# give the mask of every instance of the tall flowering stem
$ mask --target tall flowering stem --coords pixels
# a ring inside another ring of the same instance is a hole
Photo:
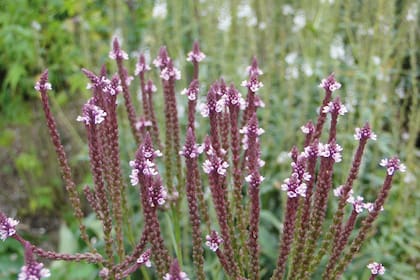
[[[302,154],[307,160],[307,173],[309,177],[309,181],[305,184],[307,185],[306,192],[301,204],[301,215],[297,217],[301,224],[298,225],[297,234],[298,235],[295,247],[295,253],[294,257],[292,261],[292,271],[289,279],[295,279],[299,272],[301,267],[301,264],[304,259],[305,254],[304,250],[306,239],[308,232],[310,223],[311,207],[313,191],[313,187],[315,182],[315,171],[317,160],[319,153],[318,148],[319,144],[316,139],[311,145],[305,147],[304,151]]]
[[[260,212],[259,191],[259,187],[264,178],[260,175],[259,168],[259,159],[260,155],[258,138],[264,131],[258,127],[258,122],[255,112],[250,119],[247,126],[243,132],[246,134],[248,150],[248,155],[247,166],[249,174],[246,178],[246,180],[249,184],[250,207],[249,220],[249,227],[248,250],[250,255],[249,258],[249,279],[259,279],[259,250],[258,239],[259,217]]]
[[[186,142],[181,153],[185,158],[186,164],[186,192],[192,230],[193,252],[193,261],[195,268],[197,272],[197,279],[203,280],[205,279],[204,268],[204,263],[202,243],[200,224],[200,220],[197,197],[196,192],[197,184],[196,186],[197,177],[196,168],[195,170],[197,158],[200,152],[199,148],[195,141],[195,137],[191,128],[187,130]]]
[[[111,59],[115,60],[117,64],[119,77],[120,77],[124,100],[129,121],[132,132],[137,144],[141,142],[141,136],[140,131],[136,129],[136,125],[137,119],[134,105],[131,98],[131,94],[129,90],[129,85],[133,77],[129,77],[126,69],[123,64],[123,60],[128,60],[128,54],[121,49],[120,44],[117,38],[114,38],[113,43],[113,49],[110,51],[109,56]]]
[[[108,195],[105,184],[103,164],[104,156],[102,153],[102,144],[99,138],[99,126],[104,120],[107,115],[102,109],[94,104],[94,99],[91,99],[84,105],[82,115],[77,118],[77,120],[84,123],[86,128],[88,139],[91,170],[93,176],[94,186],[94,195],[97,209],[99,209],[99,217],[103,224],[104,235],[106,247],[106,251],[109,263],[113,263],[113,241],[111,236],[112,226],[112,222],[110,214],[110,210],[108,204]]]
[[[61,142],[55,119],[52,114],[49,103],[47,91],[52,90],[52,86],[48,81],[48,70],[45,70],[41,75],[39,81],[36,83],[35,88],[41,95],[42,104],[47,126],[58,160],[62,176],[65,182],[65,188],[69,195],[69,199],[73,209],[76,219],[78,220],[81,237],[88,246],[92,252],[96,252],[91,243],[87,233],[86,228],[83,222],[84,215],[81,206],[79,195],[75,184],[72,178],[71,171],[64,148]]]
[[[200,62],[206,57],[205,54],[200,51],[199,44],[196,40],[193,45],[193,47],[192,51],[188,53],[187,60],[193,63],[194,70],[193,75],[193,79],[196,80],[198,79],[199,73],[199,62]]]
[[[93,88],[94,100],[104,108],[106,113],[106,117],[100,131],[100,136],[102,143],[103,153],[110,156],[103,157],[104,175],[108,185],[112,207],[112,212],[115,225],[118,255],[121,260],[124,256],[123,232],[123,215],[122,210],[125,206],[123,204],[124,190],[119,153],[119,135],[116,104],[116,100],[117,96],[122,90],[119,77],[116,74],[110,81],[106,78],[105,68],[102,68],[102,72],[100,77],[85,69],[81,69],[91,82],[87,88]],[[92,196],[88,193],[89,189],[85,189],[86,196]],[[98,209],[94,210],[98,213]],[[88,198],[88,201],[93,201]],[[91,203],[92,207],[95,204]]]
[[[310,222],[310,227],[305,246],[305,254],[304,259],[302,262],[302,266],[301,275],[307,275],[304,277],[308,278],[310,273],[309,269],[313,254],[316,248],[316,241],[321,234],[323,221],[324,222],[328,198],[329,192],[331,188],[334,163],[341,161],[341,153],[342,149],[334,140],[326,145],[319,143],[319,154],[321,157],[321,162],[319,170],[318,179],[314,195],[313,210],[311,213]]]
[[[360,249],[362,244],[366,238],[367,234],[372,227],[373,222],[375,221],[379,214],[384,204],[387,197],[392,186],[392,182],[395,172],[398,171],[405,172],[406,168],[400,161],[397,157],[394,157],[390,159],[385,159],[381,161],[380,165],[387,169],[387,174],[381,189],[374,203],[371,211],[366,218],[362,221],[362,225],[356,237],[352,242],[350,246],[346,251],[343,257],[339,261],[335,267],[332,273],[329,277],[329,279],[336,279],[340,278],[346,267],[351,261],[355,255]]]
[[[223,188],[225,178],[229,164],[217,155],[216,151],[213,147],[210,138],[207,136],[205,143],[205,150],[207,157],[203,164],[203,169],[206,174],[208,174],[210,188],[214,204],[219,225],[221,230],[221,234],[224,241],[224,252],[228,265],[228,270],[226,271],[233,279],[239,275],[239,270],[234,258],[233,241],[228,221],[229,217],[228,210],[229,212],[228,202],[226,201],[225,188]]]
[[[164,205],[166,203],[167,195],[167,191],[162,185],[162,180],[161,180],[155,165],[154,160],[157,156],[161,156],[160,151],[154,150],[149,133],[147,134],[143,142],[139,147],[137,151],[135,160],[130,162],[130,166],[132,167],[132,172],[130,176],[132,185],[139,185],[140,189],[141,202],[143,207],[143,212],[145,223],[148,228],[148,232],[149,240],[151,244],[158,273],[162,277],[169,266],[171,259],[164,243],[157,214],[157,207]]]
[[[243,196],[242,194],[243,182],[241,164],[241,155],[240,134],[238,125],[240,109],[243,109],[244,101],[240,94],[236,89],[232,83],[228,89],[226,96],[226,107],[228,108],[228,112],[230,124],[230,144],[232,157],[233,173],[233,191],[235,215],[240,236],[240,240],[243,245],[245,244],[247,237],[246,238],[247,233],[246,228],[247,221],[245,219],[245,211],[243,203]],[[246,247],[242,247],[240,255],[242,258],[246,255]],[[241,259],[241,263],[245,262]]]
[[[348,199],[349,199],[352,189],[353,183],[357,178],[361,163],[364,150],[369,139],[376,140],[376,134],[372,132],[368,123],[367,122],[363,128],[356,128],[356,132],[354,138],[359,141],[359,144],[353,158],[352,165],[345,183],[342,187],[337,210],[334,215],[331,226],[324,239],[321,247],[317,255],[313,260],[311,266],[312,271],[319,263],[322,257],[325,255],[329,248],[337,250],[342,228],[342,222],[344,214],[344,208]],[[332,264],[336,263],[338,256],[332,257],[329,259]],[[335,255],[336,255],[342,252],[336,252]]]
[[[337,82],[335,78],[334,73],[331,73],[327,78],[322,80],[319,86],[319,87],[324,89],[325,91],[325,96],[322,102],[321,108],[325,108],[329,103],[331,99],[332,95],[333,92],[341,88],[341,84]],[[325,111],[321,109],[319,117],[316,124],[315,131],[313,137],[313,139],[319,139],[321,135],[324,124],[326,120],[327,112],[323,112]]]
[[[292,173],[290,177],[286,179],[281,187],[283,191],[286,191],[288,196],[284,221],[283,238],[281,243],[280,252],[278,259],[276,268],[271,279],[281,279],[286,267],[287,258],[289,254],[291,247],[293,241],[298,207],[300,197],[306,197],[307,189],[306,181],[310,180],[310,175],[305,171],[306,165],[306,159],[304,155],[296,156],[292,156],[296,159],[292,163]]]

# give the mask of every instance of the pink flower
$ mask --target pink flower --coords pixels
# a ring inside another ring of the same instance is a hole
[[[314,132],[315,130],[315,128],[312,122],[310,120],[308,123],[303,126],[301,126],[301,131],[305,134],[309,134]]]
[[[145,86],[145,91],[148,92],[156,92],[157,90],[157,89],[152,80],[148,80],[148,81]]]
[[[128,60],[128,55],[125,51],[121,50],[119,43],[117,38],[114,38],[113,43],[113,48],[109,53],[109,58],[113,60],[119,60],[121,59]]]
[[[338,97],[332,102],[329,102],[327,106],[323,107],[322,113],[329,113],[337,115],[343,115],[348,112],[347,108],[343,105]]]
[[[340,162],[342,158],[341,153],[342,149],[343,150],[341,146],[337,144],[325,144],[319,143],[318,150],[319,148],[319,154],[320,156],[334,159],[335,162]]]
[[[306,193],[307,185],[304,183],[300,183],[300,181],[297,174],[293,173],[290,178],[285,179],[283,184],[281,186],[282,191],[286,191],[289,198],[294,198],[298,196],[306,197]]]
[[[108,114],[99,107],[95,105],[93,105],[93,99],[90,99],[83,107],[82,115],[80,115],[75,119],[79,122],[84,122],[86,126],[92,125],[96,125],[102,123],[107,115]]]
[[[42,278],[47,278],[51,276],[50,270],[45,268],[43,264],[35,261],[31,261],[22,267],[20,272],[18,276],[18,280],[39,280]]]
[[[394,157],[395,158],[387,159],[382,159],[380,163],[380,165],[387,168],[387,174],[391,176],[395,173],[395,171],[405,172],[406,171],[406,167],[403,163],[402,164],[398,158]]]
[[[160,76],[162,79],[167,81],[171,78],[173,78],[176,80],[180,80],[181,78],[181,72],[176,68],[172,66],[171,60],[168,64],[168,66],[162,69]]]
[[[144,252],[143,252],[137,260],[136,262],[140,264],[144,264],[147,267],[151,267],[152,265],[150,258],[151,256],[151,249],[148,249]]]
[[[181,93],[181,95],[187,95],[187,96],[190,101],[194,101],[198,99],[197,98],[199,91],[199,84],[198,80],[194,79],[190,84],[188,88],[184,89]]]
[[[52,88],[51,83],[47,82],[43,83],[40,83],[40,81],[37,81],[34,87],[36,89],[34,90],[40,91],[38,92],[52,90]]]
[[[150,71],[151,69],[149,65],[147,64],[146,64],[144,55],[142,54],[141,54],[138,61],[136,65],[135,72],[135,74],[136,76],[147,71]]]
[[[368,264],[367,267],[368,268],[371,270],[372,275],[382,275],[384,274],[386,269],[385,268],[382,264],[375,262]]]
[[[192,51],[188,53],[187,60],[187,61],[194,62],[199,62],[203,60],[206,56],[205,54],[200,51],[198,42],[194,42],[193,49]]]
[[[155,67],[160,68],[162,69],[166,67],[170,60],[170,59],[168,56],[168,54],[165,46],[162,46],[159,51],[159,55],[157,57],[153,62],[153,65],[154,63]]]
[[[362,213],[365,208],[366,210],[365,203],[363,203],[364,198],[360,196],[357,196],[357,198],[352,197],[354,196],[349,196],[349,199],[348,197],[347,202],[353,205],[354,209],[357,213]]]
[[[216,252],[219,248],[219,247],[223,242],[224,241],[222,238],[216,231],[212,230],[210,234],[211,235],[206,235],[206,240],[205,245],[209,247],[213,252]]]
[[[246,87],[251,90],[251,91],[255,93],[256,92],[261,88],[264,86],[263,83],[258,80],[258,76],[254,73],[249,79],[250,80],[246,80],[242,81],[241,86]]]
[[[16,227],[19,223],[19,221],[12,219],[12,218],[1,215],[0,218],[0,239],[4,241],[9,237],[10,237],[16,234]]]
[[[263,73],[263,72],[258,66],[258,62],[256,58],[257,57],[254,57],[250,66],[247,67],[247,71],[250,76],[255,75],[262,75]]]
[[[336,81],[333,73],[325,79],[322,80],[319,86],[319,87],[323,88],[327,91],[333,92],[341,88],[341,84]]]
[[[356,140],[367,139],[377,140],[377,135],[371,130],[368,124],[367,124],[362,128],[356,128],[355,131],[354,137]]]

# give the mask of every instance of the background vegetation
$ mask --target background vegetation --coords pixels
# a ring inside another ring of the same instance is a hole
[[[342,118],[339,125],[342,145],[346,151],[335,181],[339,185],[349,168],[355,143],[352,139],[354,127],[369,121],[379,137],[375,144],[370,144],[363,168],[362,183],[356,187],[356,192],[372,197],[383,176],[383,170],[377,168],[379,159],[398,153],[409,170],[397,180],[373,238],[364,246],[360,255],[347,270],[346,279],[367,279],[368,271],[364,266],[371,260],[381,261],[389,271],[382,279],[417,279],[420,274],[420,229],[418,223],[420,218],[419,151],[420,112],[419,107],[420,52],[419,5],[417,1],[377,0],[372,1],[320,0],[277,1],[273,0],[188,1],[92,0],[85,1],[65,0],[4,0],[0,5],[0,179],[0,208],[11,216],[22,218],[25,230],[41,246],[69,252],[84,250],[83,245],[77,238],[75,222],[69,210],[53,151],[49,141],[38,98],[33,89],[38,74],[48,66],[54,90],[51,98],[78,186],[92,180],[85,172],[88,165],[83,128],[74,121],[87,97],[86,80],[79,70],[84,67],[97,72],[101,64],[106,63],[112,35],[123,38],[123,47],[133,57],[140,51],[145,52],[150,62],[157,54],[158,46],[165,44],[183,73],[191,73],[191,69],[184,59],[196,38],[207,58],[201,66],[202,90],[223,74],[224,79],[237,85],[247,76],[245,70],[252,56],[256,55],[264,72],[261,94],[266,106],[260,113],[261,125],[267,132],[262,139],[263,157],[267,163],[262,172],[267,179],[262,187],[263,208],[261,226],[262,265],[271,272],[277,255],[278,232],[281,227],[283,195],[278,190],[280,183],[289,174],[289,163],[285,155],[293,144],[303,142],[298,127],[315,117],[322,93],[315,85],[333,70],[344,87],[338,92],[351,113]],[[8,241],[0,245],[0,279],[15,279],[22,260],[17,244]],[[53,279],[95,279],[96,269],[88,265],[53,263]],[[125,161],[133,157],[134,144],[127,129],[120,138],[125,144]],[[100,235],[100,226],[92,221],[90,230]],[[178,86],[180,90],[188,85],[185,77]],[[132,72],[136,59],[130,59]],[[214,272],[214,280],[222,277]],[[179,97],[181,106],[186,101]]]

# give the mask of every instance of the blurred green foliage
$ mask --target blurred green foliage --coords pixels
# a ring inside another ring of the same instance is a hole
[[[0,177],[3,187],[23,193],[12,199],[9,208],[18,208],[21,214],[29,215],[41,210],[44,215],[62,215],[69,226],[60,229],[60,240],[66,240],[78,230],[75,222],[63,206],[66,199],[37,96],[32,89],[37,76],[44,68],[49,68],[54,91],[51,95],[52,106],[72,165],[76,182],[81,185],[92,181],[86,172],[87,160],[84,135],[74,121],[87,95],[85,88],[86,80],[79,70],[84,67],[97,72],[107,60],[111,37],[115,34],[123,38],[123,47],[130,55],[139,50],[146,53],[149,62],[156,56],[159,47],[165,43],[176,63],[187,75],[177,87],[184,88],[190,79],[191,67],[184,59],[196,38],[207,58],[200,66],[200,81],[204,92],[212,82],[221,76],[237,85],[247,76],[245,70],[252,56],[256,55],[265,74],[261,77],[265,85],[261,92],[266,108],[260,111],[261,125],[268,132],[263,136],[262,151],[267,164],[262,172],[267,179],[262,188],[261,241],[263,273],[270,273],[277,257],[278,234],[281,230],[283,197],[277,190],[281,182],[289,173],[289,162],[282,157],[294,144],[303,144],[299,129],[308,119],[315,119],[322,93],[315,85],[333,70],[343,87],[338,93],[350,111],[339,123],[339,142],[347,151],[334,179],[336,185],[342,183],[349,169],[355,144],[352,136],[354,128],[369,120],[379,140],[369,145],[355,192],[364,194],[371,201],[385,176],[383,170],[376,168],[381,158],[399,154],[408,167],[408,172],[397,180],[373,238],[364,246],[360,255],[348,268],[345,279],[368,279],[368,272],[364,265],[373,260],[383,262],[388,271],[382,279],[415,279],[419,275],[420,245],[416,239],[420,232],[418,222],[420,218],[419,153],[418,141],[420,125],[419,97],[420,57],[419,4],[414,0],[376,0],[372,1],[320,0],[279,1],[273,0],[188,1],[92,0],[85,1],[65,0],[42,1],[6,0],[0,4],[0,160],[5,163],[0,170]],[[96,271],[93,266],[73,264],[53,263],[54,279],[94,279]],[[4,279],[22,260],[10,258],[10,252],[20,252],[13,243],[8,242],[0,247],[0,277]],[[211,279],[224,279],[216,260],[208,253],[206,267]],[[125,162],[132,157],[133,144],[128,130],[122,129],[121,141],[127,144],[122,152]],[[83,245],[74,239],[65,246],[60,246],[59,251],[84,250]],[[134,194],[131,198],[135,214],[138,210]],[[190,260],[185,259],[186,271],[191,272]],[[134,224],[141,223],[141,218],[134,218]],[[92,229],[93,236],[101,234]],[[131,73],[135,61],[131,59]],[[162,107],[158,100],[157,111]],[[186,101],[179,97],[181,105]]]

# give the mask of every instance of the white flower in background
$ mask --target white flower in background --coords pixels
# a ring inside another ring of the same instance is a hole
[[[302,64],[301,68],[304,74],[308,77],[312,76],[314,71],[313,70],[313,69],[310,63],[306,62]]]
[[[380,65],[381,63],[381,58],[378,56],[372,56],[372,58],[371,58],[374,64],[376,65]]]
[[[418,5],[417,7],[416,3],[412,3],[410,7],[409,7],[407,11],[406,20],[409,22],[413,22],[417,20],[418,16]]]
[[[162,19],[166,18],[167,14],[167,5],[166,1],[162,0],[158,0],[157,2],[156,0],[154,7],[153,6],[152,17],[154,18],[158,18]]]
[[[299,72],[297,67],[295,66],[290,66],[285,69],[285,78],[286,80],[297,79],[299,76]]]
[[[285,57],[285,59],[286,63],[290,65],[295,64],[296,61],[298,57],[298,53],[296,52],[292,52],[288,53]]]
[[[248,27],[249,26],[256,26],[257,24],[257,19],[252,8],[249,3],[247,3],[247,1],[238,6],[237,17],[242,19],[246,19]]]
[[[346,57],[344,45],[343,40],[341,37],[342,36],[336,36],[330,46],[330,57],[333,59],[337,59],[345,61]]]
[[[334,4],[335,1],[333,0],[320,0],[321,5],[322,4],[327,3],[331,5]]]
[[[294,10],[292,6],[288,4],[284,4],[286,5],[283,5],[282,10],[283,15],[290,15],[294,14]]]
[[[305,12],[302,10],[298,10],[295,15],[293,19],[294,26],[293,24],[292,30],[293,32],[297,32],[301,30],[301,29],[305,27],[306,23],[306,19]]]
[[[218,22],[217,26],[219,30],[224,31],[228,31],[231,25],[231,21],[230,10],[225,3],[220,9],[218,18]]]

